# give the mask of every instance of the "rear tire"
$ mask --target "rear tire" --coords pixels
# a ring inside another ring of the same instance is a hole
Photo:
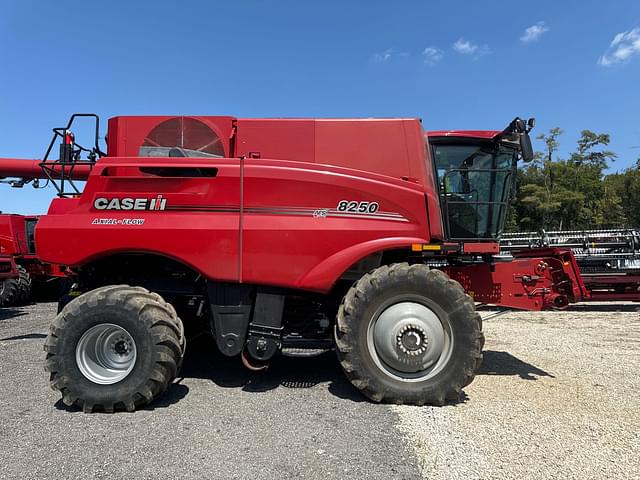
[[[22,304],[28,303],[30,301],[32,288],[32,281],[30,275],[23,266],[17,266],[18,274],[19,272],[18,285],[19,290],[18,297],[18,302]]]
[[[476,313],[474,303],[458,283],[439,270],[431,270],[427,266],[402,263],[379,268],[365,275],[353,285],[344,298],[338,312],[335,335],[338,358],[349,380],[370,399],[377,402],[420,405],[428,404],[441,405],[446,401],[458,399],[463,387],[471,383],[481,362],[484,339],[481,329],[481,317]]]
[[[11,278],[0,281],[0,307],[11,307],[15,305],[19,296],[19,282],[17,278]]]
[[[158,295],[143,288],[124,285],[117,285],[98,288],[75,298],[64,307],[52,324],[44,348],[47,353],[45,369],[50,372],[50,384],[53,389],[60,391],[64,403],[69,406],[76,405],[88,413],[97,411],[112,412],[118,410],[132,411],[151,402],[166,390],[177,374],[184,354],[185,342],[183,326],[173,307]]]

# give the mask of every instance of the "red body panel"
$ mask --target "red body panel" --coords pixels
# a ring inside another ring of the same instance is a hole
[[[528,310],[540,310],[550,308],[563,309],[569,304],[589,299],[589,294],[583,283],[571,250],[547,249],[533,249],[529,251],[518,252],[513,260],[504,262],[474,264],[445,267],[443,270],[452,278],[460,282],[464,289],[478,302]]]
[[[374,252],[392,248],[405,248],[418,241],[429,241],[423,189],[419,185],[378,175],[335,167],[321,166],[306,163],[247,159],[244,165],[243,245],[242,278],[245,282],[292,286],[306,289],[326,291],[345,270],[356,261]],[[337,211],[338,204],[344,200],[359,202],[377,202],[380,207],[374,216]]]
[[[173,178],[146,176],[139,169],[174,164],[175,158],[105,158],[97,164],[80,199],[60,199],[53,202],[48,215],[41,217],[36,232],[39,255],[46,261],[70,265],[81,265],[100,257],[121,252],[144,252],[155,253],[179,260],[212,279],[267,284],[321,291],[327,291],[349,266],[368,254],[385,249],[407,247],[413,243],[429,241],[423,187],[413,183],[358,171],[298,162],[261,159],[181,159],[183,167],[214,166],[219,169],[216,178]],[[154,199],[160,192],[166,200],[166,209],[161,211],[97,211],[93,204],[97,197]],[[381,207],[375,216],[339,214],[336,210],[339,202],[346,199],[352,201],[377,201]],[[116,223],[124,219],[144,219],[143,225],[122,226]],[[138,175],[123,176],[117,169],[138,170]],[[242,210],[240,206],[241,171],[244,177]]]
[[[430,175],[419,160],[424,157],[424,146],[420,143],[420,152],[415,152],[415,145],[411,145],[411,137],[422,139],[420,123],[413,119],[343,119],[339,120],[321,119],[237,119],[237,136],[235,156],[247,156],[251,153],[258,152],[261,158],[270,158],[306,162],[345,167],[385,175],[396,178],[408,178],[423,185],[429,183]]]
[[[25,216],[14,214],[0,214],[0,255],[25,255],[29,254],[26,235],[25,222]]]
[[[15,263],[12,257],[0,256],[0,281],[7,279],[18,278],[18,274]]]
[[[10,257],[12,261],[25,268],[33,279],[48,279],[52,277],[61,277],[65,276],[66,267],[42,262],[36,253],[30,248],[26,225],[27,221],[38,221],[38,216],[26,216],[15,214],[0,214],[0,255]]]
[[[117,117],[109,121],[108,156],[98,160],[79,199],[54,199],[48,214],[41,219],[35,232],[39,255],[46,261],[78,267],[98,258],[122,252],[149,252],[179,260],[211,279],[265,284],[327,292],[347,268],[370,253],[396,248],[410,248],[411,243],[423,243],[442,238],[442,226],[437,191],[420,121],[407,119],[373,120],[297,120],[233,119],[229,117],[188,117],[213,127],[221,139],[235,138],[223,144],[225,153],[234,158],[171,158],[137,157],[140,145],[153,129],[172,117]],[[165,202],[165,210],[98,210],[95,205],[96,199],[140,199],[150,202],[160,194]],[[175,178],[153,172],[168,167],[218,169],[215,177],[193,177],[177,171]],[[339,211],[340,202],[355,203],[360,208],[375,203],[375,212]]]
[[[640,274],[632,274],[613,273],[607,274],[588,275],[583,277],[583,281],[590,294],[589,300],[594,301],[640,301]]]
[[[54,201],[47,215],[41,217],[36,230],[36,241],[40,257],[46,261],[68,265],[80,265],[97,258],[123,252],[144,252],[155,253],[182,261],[210,278],[231,281],[239,280],[239,254],[240,161],[236,159],[216,159],[217,176],[213,178],[170,178],[147,175],[139,171],[139,166],[158,167],[176,164],[173,158],[105,158],[97,163],[80,199],[61,199]],[[161,193],[167,202],[167,210],[149,211],[96,210],[93,205],[95,199],[102,196],[110,198],[155,198]],[[180,159],[183,167],[214,166],[209,159]],[[130,225],[98,223],[103,220],[124,220],[144,220],[144,225]],[[129,175],[123,175],[116,169],[129,169]]]

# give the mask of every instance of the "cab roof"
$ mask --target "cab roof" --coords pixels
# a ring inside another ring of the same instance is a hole
[[[485,130],[440,130],[436,131],[432,131],[426,132],[426,137],[445,137],[468,138],[474,138],[486,140],[492,140],[496,138],[503,131]]]

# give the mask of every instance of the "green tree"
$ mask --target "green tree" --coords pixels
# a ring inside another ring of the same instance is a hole
[[[610,162],[615,160],[616,154],[606,148],[610,141],[610,135],[583,129],[577,142],[575,151],[571,153],[568,159],[557,158],[557,152],[560,146],[559,137],[563,134],[563,130],[557,127],[535,138],[544,141],[545,152],[537,152],[534,160],[518,174],[518,195],[514,206],[516,226],[512,218],[509,226],[509,230],[568,229],[583,229],[618,226],[625,223],[630,211],[623,199],[623,188],[628,188],[631,176],[627,173],[623,174],[623,179],[611,178],[607,183],[604,173]]]
[[[608,175],[604,178],[604,187],[608,197],[615,199],[616,203],[613,208],[620,208],[622,220],[618,222],[618,226],[640,227],[640,158],[636,161],[636,165],[621,172]]]
[[[519,217],[521,230],[537,230],[541,228],[546,228],[553,223],[562,205],[554,194],[555,188],[554,156],[560,145],[558,138],[564,131],[557,127],[550,130],[548,134],[541,134],[535,138],[543,141],[546,147],[546,152],[537,152],[532,162],[520,172],[518,178],[519,182],[518,199],[515,206]]]

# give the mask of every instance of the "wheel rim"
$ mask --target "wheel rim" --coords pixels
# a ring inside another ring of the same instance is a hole
[[[104,323],[92,327],[83,334],[76,347],[76,362],[82,374],[89,380],[97,384],[108,385],[116,383],[126,378],[135,366],[137,356],[135,342],[129,332],[120,326],[108,323]]]
[[[386,374],[392,378],[406,382],[416,382],[425,380],[438,374],[449,361],[453,347],[453,338],[449,322],[433,308],[415,298],[406,298],[387,303],[380,307],[370,322],[367,334],[368,348],[376,365]]]

